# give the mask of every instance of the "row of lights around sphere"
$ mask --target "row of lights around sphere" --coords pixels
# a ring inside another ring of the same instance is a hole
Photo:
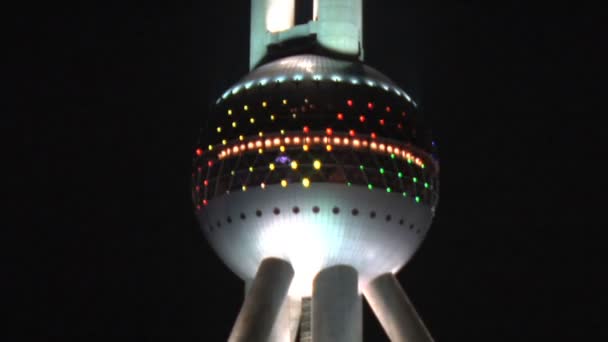
[[[425,165],[421,158],[415,156],[404,147],[400,147],[380,142],[374,141],[375,135],[370,136],[372,140],[351,137],[355,134],[350,131],[347,137],[346,135],[335,134],[331,128],[327,128],[324,136],[320,135],[308,136],[303,137],[296,135],[273,137],[251,141],[239,138],[239,142],[231,143],[229,147],[227,142],[217,146],[219,152],[217,156],[220,160],[244,152],[257,150],[260,154],[264,152],[264,149],[271,150],[277,149],[282,152],[285,152],[286,146],[293,145],[297,146],[301,145],[304,151],[308,151],[311,145],[317,145],[321,144],[325,145],[327,151],[331,151],[334,146],[340,146],[351,147],[356,149],[363,148],[369,148],[371,151],[390,154],[392,159],[399,157],[405,160],[410,164],[414,164],[423,169]],[[202,156],[202,149],[197,149],[196,155]],[[216,148],[211,144],[208,149],[212,151]]]

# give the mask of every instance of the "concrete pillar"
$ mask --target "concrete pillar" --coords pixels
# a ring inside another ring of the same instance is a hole
[[[272,332],[274,324],[285,301],[294,272],[292,266],[287,262],[283,260],[275,258],[269,258],[262,261],[252,282],[229,338],[228,342],[268,342]]]
[[[312,342],[362,342],[362,302],[358,292],[358,278],[357,271],[349,266],[338,265],[322,270],[315,278],[313,284],[312,307]]]
[[[362,15],[363,9],[362,4],[362,0],[318,0],[314,5],[313,15],[318,16],[318,21],[317,38],[320,44],[329,49],[344,54],[362,57],[362,36],[363,26]]]
[[[250,70],[265,56],[267,50],[267,46],[270,42],[270,34],[287,30],[291,28],[295,25],[295,0],[251,0],[250,38]]]
[[[363,290],[364,295],[373,311],[380,322],[386,333],[392,342],[432,342],[433,339],[421,320],[412,304],[396,278],[391,272],[380,276],[371,281]]]

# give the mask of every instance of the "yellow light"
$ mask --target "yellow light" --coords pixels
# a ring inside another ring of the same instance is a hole
[[[295,161],[290,162],[292,163],[290,164],[292,169],[295,170],[298,168],[298,164],[297,161],[293,160]]]
[[[286,180],[284,179],[282,180],[281,181],[281,186],[283,187],[287,187],[287,183],[288,184]]]
[[[209,151],[212,151],[213,150],[213,146],[211,145],[209,145],[208,148]]]
[[[275,120],[275,116],[273,115],[270,116],[271,121],[274,121]]]
[[[244,110],[247,111],[248,111],[249,107],[248,109],[248,105],[244,105]]]
[[[326,145],[326,149],[328,152],[332,151],[332,146],[330,145]]]
[[[260,131],[258,134],[259,137],[263,137],[264,134],[262,134],[264,133]]]
[[[267,102],[265,101],[263,101],[262,104],[263,107],[267,107]]]
[[[321,167],[322,166],[320,161],[319,160],[315,160],[313,163],[313,165],[314,169],[319,170]]]
[[[281,152],[285,152],[285,146],[280,146],[280,150]]]
[[[227,144],[227,140],[223,139],[222,142],[223,145],[226,145]]]
[[[247,188],[244,184],[242,187],[242,191],[246,191],[247,189]]]
[[[240,141],[243,141],[244,140],[244,136],[242,135],[240,135],[239,138]]]
[[[269,168],[271,171],[275,170],[275,165],[274,163],[270,163],[269,166]]]
[[[222,132],[222,128],[218,126],[217,128],[217,132],[220,133]]]
[[[236,128],[237,126],[237,122],[233,122],[232,125],[233,128]]]
[[[304,151],[308,151],[309,150],[309,146],[307,145],[303,145],[303,149]]]
[[[250,118],[250,123],[253,124],[255,123],[255,118],[251,117],[253,118]]]
[[[230,109],[228,109],[227,113],[229,116],[232,115],[232,110]]]
[[[280,132],[281,135],[284,135],[285,134],[285,130],[281,129]]]
[[[302,183],[302,185],[306,188],[310,187],[310,180],[307,178],[303,178]]]
[[[288,103],[287,100],[288,99],[283,99],[282,103],[285,105]]]
[[[261,154],[263,154],[263,150],[261,147],[259,150],[258,148],[258,153]]]

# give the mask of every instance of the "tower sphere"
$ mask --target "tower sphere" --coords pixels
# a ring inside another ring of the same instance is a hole
[[[312,54],[300,54],[274,60],[255,69],[226,91],[215,103],[202,140],[194,154],[193,199],[202,230],[217,253],[232,271],[244,280],[251,280],[263,259],[276,256],[293,264],[295,276],[290,289],[292,295],[311,296],[313,277],[321,270],[334,265],[350,265],[358,271],[360,286],[387,272],[397,272],[411,258],[428,232],[438,200],[439,166],[426,124],[411,97],[383,74],[357,60],[343,60]]]

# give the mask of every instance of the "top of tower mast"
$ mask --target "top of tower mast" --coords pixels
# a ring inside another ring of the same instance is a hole
[[[356,59],[363,60],[363,48],[362,39],[363,35],[362,0],[312,0],[313,10],[311,19],[307,24],[295,25],[295,0],[251,0],[250,58],[250,69],[254,69],[266,59],[270,58],[273,53],[283,56],[302,52],[313,47],[320,51],[350,59]]]

